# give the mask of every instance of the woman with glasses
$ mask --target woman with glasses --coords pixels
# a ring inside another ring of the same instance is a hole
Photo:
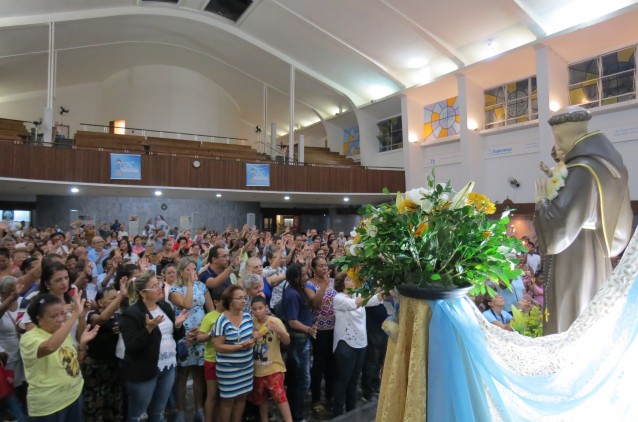
[[[164,301],[164,293],[156,276],[149,271],[131,280],[135,288],[130,296],[137,296],[137,301],[123,313],[120,323],[120,329],[126,348],[122,366],[122,376],[125,382],[128,399],[128,410],[127,421],[138,421],[146,411],[149,422],[163,421],[162,413],[171,392],[175,378],[176,356],[176,341],[185,335],[183,324],[188,316],[188,310],[176,317],[171,306]]]
[[[215,339],[214,343],[217,354],[216,371],[221,400],[219,421],[224,422],[240,422],[244,410],[247,394],[252,391],[254,363],[253,356],[253,348],[261,334],[253,332],[253,322],[249,313],[244,311],[244,305],[246,298],[246,293],[240,286],[232,285],[224,291],[222,298],[222,305],[225,310],[216,322],[214,331]]]

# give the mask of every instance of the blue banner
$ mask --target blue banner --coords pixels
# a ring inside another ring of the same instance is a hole
[[[266,187],[270,186],[270,164],[246,164],[246,186],[255,186]]]
[[[110,179],[131,180],[141,180],[141,156],[132,154],[121,154],[111,153],[110,156],[111,172]]]

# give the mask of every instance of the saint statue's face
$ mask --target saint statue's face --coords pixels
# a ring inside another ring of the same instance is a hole
[[[568,122],[552,126],[552,131],[554,135],[556,147],[560,150],[563,155],[563,157],[571,151],[577,140],[587,133],[588,124],[585,120],[581,122]]]

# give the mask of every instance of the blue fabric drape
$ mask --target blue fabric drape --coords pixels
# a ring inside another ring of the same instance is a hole
[[[433,313],[430,328],[428,371],[427,416],[429,421],[456,421],[460,422],[501,420],[506,421],[570,421],[575,420],[638,421],[638,399],[634,398],[638,385],[638,293],[635,270],[625,265],[623,271],[599,293],[583,316],[565,333],[534,339],[527,338],[501,329],[486,322],[469,298],[429,301]]]

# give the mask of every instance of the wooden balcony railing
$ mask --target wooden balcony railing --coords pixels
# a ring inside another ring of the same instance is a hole
[[[406,190],[404,172],[399,169],[371,169],[361,166],[286,165],[270,161],[260,161],[270,164],[270,187],[246,187],[246,163],[252,161],[224,160],[219,158],[160,155],[150,155],[140,151],[142,180],[110,180],[110,152],[66,146],[66,148],[14,142],[0,142],[0,177],[25,179],[127,185],[185,187],[258,191],[273,191],[339,193],[379,193],[385,187],[394,192]],[[196,169],[192,163],[196,159],[202,164]]]

